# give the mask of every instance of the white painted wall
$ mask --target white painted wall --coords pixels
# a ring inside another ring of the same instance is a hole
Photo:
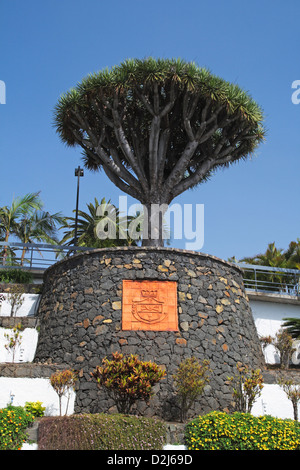
[[[33,328],[26,328],[20,332],[20,337],[19,335],[20,343],[15,347],[14,359],[13,356],[13,350],[5,347],[10,343],[10,337],[14,338],[14,334],[13,329],[3,328],[0,327],[0,363],[9,362],[19,363],[24,362],[32,362],[34,358],[35,352],[37,346],[38,336],[38,331]]]
[[[31,293],[27,294],[23,294],[22,297],[24,300],[23,304],[20,307],[15,316],[17,317],[28,316],[34,315],[35,313],[40,295],[38,294],[34,294]],[[10,316],[11,314],[11,307],[6,298],[1,304],[0,302],[0,315],[3,316]],[[1,293],[4,294],[6,297],[6,293]]]
[[[261,395],[254,404],[252,410],[252,414],[255,416],[259,416],[268,414],[278,418],[285,419],[294,419],[293,408],[292,403],[287,397],[285,393],[279,385],[273,384],[264,384]]]
[[[42,406],[46,407],[45,414],[47,416],[55,416],[59,415],[59,403],[58,396],[52,387],[48,378],[14,378],[0,377],[0,408],[6,407],[12,400],[12,404],[16,406],[25,406],[26,401],[33,402],[39,401],[42,402]],[[67,415],[74,413],[75,392],[71,390]],[[62,414],[65,414],[67,403],[67,396],[62,396]]]
[[[13,405],[17,405],[24,406],[26,401],[42,401],[42,406],[46,407],[45,416],[52,416],[59,415],[59,403],[58,396],[52,387],[48,378],[16,378],[0,377],[0,408],[6,407],[12,400]],[[38,331],[34,328],[26,328],[20,333],[21,337],[21,342],[15,351],[14,362],[12,356],[12,351],[4,347],[9,343],[9,339],[4,335],[13,336],[13,329],[0,327],[0,363],[13,363],[32,362],[35,354],[38,338]],[[40,296],[37,294],[23,294],[24,302],[21,307],[17,312],[16,317],[30,316],[34,315]],[[10,316],[10,306],[6,299],[2,303],[0,311],[0,316]],[[74,414],[75,392],[71,391],[68,408],[68,414]],[[67,405],[67,397],[62,396],[62,412],[64,415]]]
[[[252,310],[253,316],[257,330],[259,336],[272,336],[274,337],[281,327],[283,322],[283,319],[289,317],[296,318],[300,318],[300,306],[291,304],[261,301],[254,300],[250,300],[250,305]],[[273,345],[268,345],[265,350],[265,359],[268,364],[280,363],[278,354]],[[293,360],[294,364],[300,364],[300,346],[298,341],[297,352],[293,356]]]

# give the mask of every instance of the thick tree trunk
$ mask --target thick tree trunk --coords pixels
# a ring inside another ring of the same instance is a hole
[[[164,247],[163,221],[163,217],[168,207],[166,204],[153,203],[149,203],[144,205],[144,220],[143,235],[142,246],[151,246]]]

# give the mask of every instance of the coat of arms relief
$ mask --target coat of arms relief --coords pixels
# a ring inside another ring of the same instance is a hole
[[[145,330],[168,331],[178,331],[177,306],[177,283],[173,281],[139,281],[123,280],[122,317],[122,330]]]

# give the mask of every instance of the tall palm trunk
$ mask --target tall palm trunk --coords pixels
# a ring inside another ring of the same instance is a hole
[[[27,251],[25,247],[23,247],[21,258],[20,265],[23,266],[25,256],[26,252]]]
[[[7,248],[9,247],[5,246],[4,245],[3,257],[2,264],[5,265],[6,265],[7,253]],[[5,240],[3,241],[8,242],[9,236],[10,234],[8,230],[7,229],[5,236]]]

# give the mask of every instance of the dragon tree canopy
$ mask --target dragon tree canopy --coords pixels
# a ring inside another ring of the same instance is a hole
[[[90,75],[59,99],[55,109],[55,127],[63,142],[70,146],[82,147],[85,167],[91,170],[103,169],[109,179],[121,190],[141,202],[148,211],[148,238],[143,244],[163,245],[161,218],[157,228],[157,236],[153,236],[156,215],[151,207],[155,205],[168,205],[176,196],[208,179],[217,167],[227,167],[232,163],[250,156],[264,139],[263,114],[262,110],[249,94],[238,86],[214,75],[206,69],[180,59],[160,59],[148,58],[127,60],[119,65]]]

